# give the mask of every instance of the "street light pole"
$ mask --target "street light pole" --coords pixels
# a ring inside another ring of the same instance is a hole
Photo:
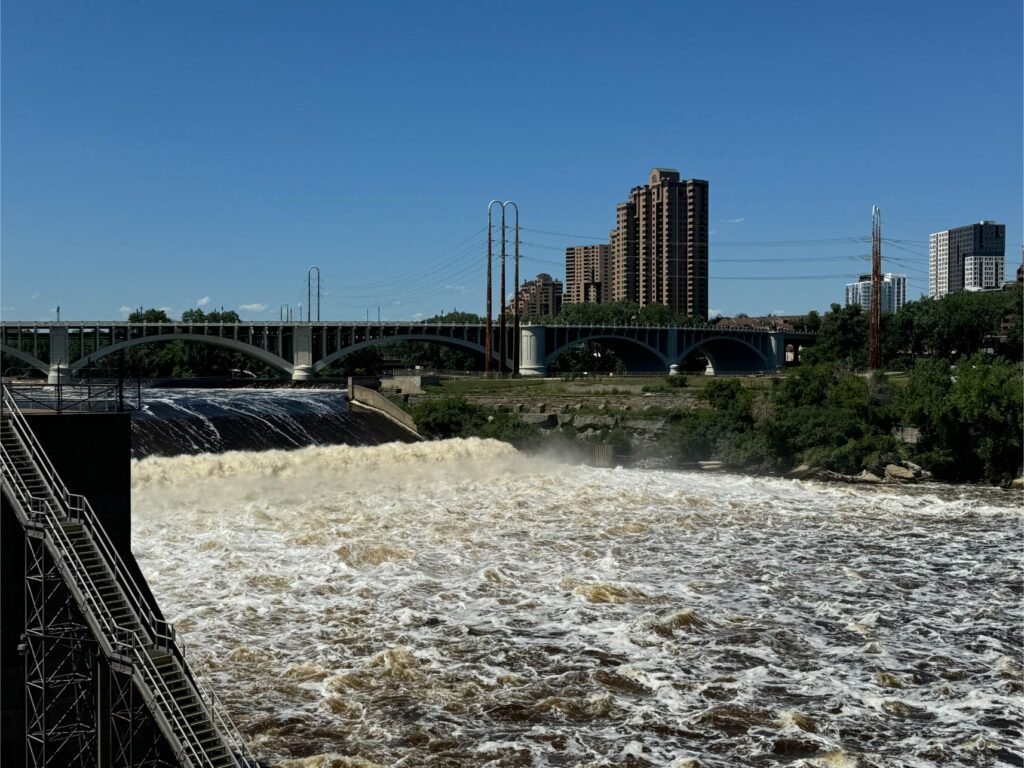
[[[307,322],[312,322],[312,274],[315,269],[316,275],[316,294],[317,322],[320,322],[320,301],[321,297],[320,278],[320,271],[318,267],[314,265],[309,267],[307,274]]]

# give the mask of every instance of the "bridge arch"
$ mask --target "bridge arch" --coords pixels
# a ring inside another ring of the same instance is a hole
[[[715,373],[730,372],[762,372],[772,367],[764,353],[742,338],[721,335],[703,339],[685,348],[674,362],[681,365],[691,353],[699,351],[707,357]]]
[[[29,354],[18,349],[4,344],[0,344],[0,353],[14,357],[44,373],[48,373],[49,369],[49,365],[41,360]]]
[[[660,370],[667,371],[669,366],[669,360],[656,348],[644,342],[629,336],[619,335],[602,331],[598,331],[592,334],[582,334],[577,338],[565,343],[545,355],[545,366],[552,364],[564,352],[575,345],[591,342],[615,342],[609,345],[614,351],[619,352],[618,348],[629,348],[641,352],[647,359],[647,363],[660,366]]]
[[[424,334],[402,334],[398,335],[375,338],[356,343],[336,351],[318,361],[314,365],[314,371],[320,372],[342,358],[350,354],[369,347],[390,344],[395,342],[416,341],[423,341],[466,350],[479,354],[482,359],[486,356],[486,350],[484,346],[471,341],[452,337]],[[496,363],[499,359],[498,354],[492,350],[492,358]],[[510,371],[512,364],[511,359],[507,359],[506,363]]]
[[[216,336],[181,333],[168,333],[131,339],[103,347],[73,362],[69,367],[73,372],[109,355],[138,346],[177,340],[204,343],[219,346],[250,356],[286,374],[292,374],[294,366],[288,361],[266,350],[238,340]]]

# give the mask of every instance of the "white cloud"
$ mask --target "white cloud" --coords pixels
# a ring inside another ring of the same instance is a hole
[[[5,307],[0,307],[0,312],[11,312],[17,309],[15,308],[17,307],[10,306],[3,306]]]
[[[718,309],[713,309],[709,308],[708,312],[709,318],[720,317],[723,315],[722,311]]]
[[[34,293],[33,293],[31,297],[32,300],[35,300],[39,298],[41,294],[38,292]]]
[[[131,314],[134,310],[134,308],[124,305],[120,307],[119,311],[121,315],[126,317]]]
[[[455,285],[447,284],[443,287],[449,291],[461,293],[466,293],[469,289],[464,285]]]
[[[769,312],[769,315],[780,316],[785,315],[788,313],[783,309],[774,309]]]
[[[209,296],[205,296],[199,299],[198,299],[196,303],[199,308],[204,307],[209,304],[211,300]]]
[[[745,217],[738,217],[736,218],[728,219],[724,219],[720,220],[720,223],[729,224],[739,224],[745,221]]]
[[[247,304],[239,305],[239,309],[244,311],[251,312],[261,312],[265,311],[268,307],[268,305],[264,303],[253,303]]]
[[[425,318],[426,316],[424,313],[420,312],[413,314],[413,319],[416,320],[421,320]]]

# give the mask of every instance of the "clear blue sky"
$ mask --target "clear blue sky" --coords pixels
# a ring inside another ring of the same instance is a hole
[[[606,239],[618,203],[658,165],[711,182],[710,306],[725,314],[801,313],[842,300],[845,282],[868,267],[871,206],[882,207],[883,236],[907,241],[884,247],[885,270],[908,272],[912,297],[927,291],[927,234],[989,218],[1007,225],[1007,273],[1019,264],[1022,233],[1022,10],[1020,0],[795,1],[490,3],[470,2],[61,2],[5,0],[2,6],[2,318],[61,319],[115,319],[135,306],[166,307],[175,316],[193,306],[230,308],[251,319],[278,319],[281,305],[305,303],[307,267],[321,267],[324,319],[410,319],[452,309],[483,312],[485,207],[491,198],[514,199],[521,209],[523,278],[545,272],[564,278],[564,246]]]

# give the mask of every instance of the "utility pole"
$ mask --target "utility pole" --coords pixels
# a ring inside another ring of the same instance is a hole
[[[873,371],[880,369],[880,337],[881,299],[881,255],[880,210],[878,206],[874,206],[872,210],[872,266],[871,299],[869,323],[869,353],[868,368]]]
[[[492,209],[495,204],[501,205],[501,201],[493,200],[488,205],[487,216],[486,293],[485,349],[485,359],[484,364],[485,374],[490,374],[492,351],[492,265]]]
[[[506,267],[507,247],[506,207],[511,206],[515,213],[514,270],[515,289],[518,294],[519,280],[519,213],[517,203],[510,201],[493,200],[488,204],[487,277],[487,312],[485,348],[485,372],[490,373],[492,346],[492,256],[493,247],[492,226],[492,207],[497,204],[501,207],[501,236],[500,263],[501,271],[500,286],[499,353],[499,372],[504,372],[508,343],[506,324]],[[513,373],[518,374],[519,338],[519,322],[518,311],[516,307],[511,344],[511,354],[513,362]]]
[[[519,376],[519,356],[520,337],[518,308],[519,274],[519,213],[517,203],[508,200],[504,205],[511,205],[515,211],[514,234],[514,300],[514,317],[512,345],[513,376]]]
[[[506,354],[507,335],[506,330],[506,217],[505,202],[503,203],[501,221],[501,245],[500,262],[501,268],[500,287],[499,352],[498,370],[499,374],[504,373]]]

